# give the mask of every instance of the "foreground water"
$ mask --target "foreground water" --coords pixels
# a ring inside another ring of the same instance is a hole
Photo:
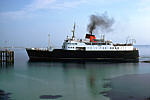
[[[49,99],[58,100],[147,100],[150,96],[150,86],[149,88],[150,80],[150,63],[145,63],[141,62],[137,63],[110,63],[88,62],[29,62],[28,57],[24,49],[15,50],[15,61],[14,65],[1,65],[0,70],[0,100],[8,100],[12,99],[17,100],[51,100]],[[137,46],[140,50],[140,61],[150,60],[150,56],[149,49],[150,51],[150,46]]]

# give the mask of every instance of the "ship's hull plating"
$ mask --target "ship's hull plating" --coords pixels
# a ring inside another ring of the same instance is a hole
[[[139,61],[138,57],[139,59],[139,54],[138,50],[128,51],[78,51],[70,50],[56,49],[52,51],[35,50],[27,49],[26,50],[30,59],[30,61],[64,61],[62,60],[69,61],[76,60],[80,61],[81,60],[87,60],[94,61],[92,60],[97,61],[95,60],[102,61],[107,61],[114,62],[112,61],[119,62],[137,62]]]

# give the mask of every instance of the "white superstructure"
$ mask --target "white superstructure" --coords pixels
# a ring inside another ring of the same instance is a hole
[[[84,40],[75,40],[67,38],[64,42],[62,48],[62,49],[69,50],[78,50],[93,51],[122,51],[133,50],[135,49],[132,44],[114,44],[110,41],[107,43],[106,41],[102,42],[92,42],[89,40],[90,41]]]
[[[67,35],[67,37],[63,44],[62,49],[67,50],[76,50],[91,51],[131,51],[137,49],[133,47],[133,42],[126,44],[128,43],[124,44],[113,44],[112,41],[108,40],[105,41],[104,35],[100,36],[103,38],[99,39],[95,39],[97,38],[95,36],[90,34],[86,34],[86,35],[85,39],[75,39],[74,33],[75,29],[75,25],[74,24],[73,34],[72,38],[69,38]]]

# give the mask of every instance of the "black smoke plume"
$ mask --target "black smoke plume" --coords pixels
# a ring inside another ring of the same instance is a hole
[[[87,30],[90,31],[88,32],[92,34],[94,30],[100,29],[102,32],[108,32],[112,30],[111,28],[114,22],[114,19],[113,18],[109,18],[107,15],[107,13],[103,13],[102,15],[91,15],[90,18],[90,23],[88,25]]]

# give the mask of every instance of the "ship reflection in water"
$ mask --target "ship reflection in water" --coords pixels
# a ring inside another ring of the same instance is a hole
[[[150,74],[145,74],[150,72],[150,64],[141,62],[137,63],[113,63],[87,62],[83,61],[75,62],[29,62],[28,57],[25,50],[16,50],[15,53],[15,61],[13,66],[5,68],[0,66],[0,89],[8,93],[13,93],[9,96],[16,100],[37,100],[41,99],[42,100],[46,99],[67,100],[122,100],[148,100],[150,91],[149,85]],[[144,57],[141,58],[144,60]]]
[[[55,89],[53,90],[54,94],[48,94],[51,95],[60,95],[61,93],[63,99],[68,100],[72,99],[77,100],[85,99],[88,100],[97,100],[101,99],[106,100],[109,98],[105,96],[104,92],[107,92],[112,89],[111,84],[111,78],[124,75],[125,74],[137,73],[138,71],[139,64],[137,63],[109,63],[89,62],[70,62],[60,63],[56,62],[46,63],[32,62],[28,62],[28,66],[31,66],[28,68],[37,68],[35,69],[42,68],[39,66],[45,66],[46,68],[56,70],[54,71],[50,71],[49,74],[49,78],[52,78],[51,82],[49,82],[49,87],[53,87]],[[54,92],[55,91],[58,89],[60,89],[61,90],[57,93]],[[51,80],[46,80],[49,81]]]

